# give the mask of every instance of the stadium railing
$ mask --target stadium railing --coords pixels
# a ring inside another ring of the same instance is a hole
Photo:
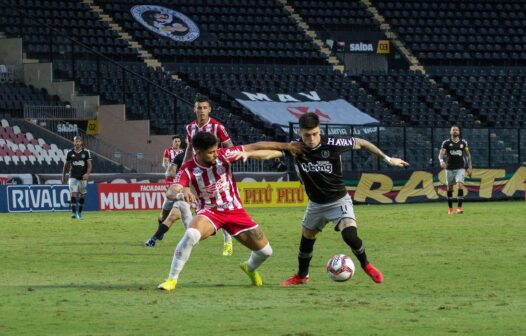
[[[25,119],[78,119],[82,120],[95,119],[97,118],[97,110],[98,106],[94,105],[88,106],[46,106],[24,105],[23,111],[23,115]]]
[[[444,140],[450,137],[450,128],[372,126],[364,125],[322,124],[321,133],[337,137],[353,136],[365,139],[377,145],[389,155],[402,158],[410,163],[412,169],[432,169],[438,167],[438,153]],[[468,143],[474,167],[499,167],[526,164],[526,129],[522,128],[461,128],[461,135]],[[393,169],[380,159],[366,153],[350,151],[344,154],[342,160],[344,170],[388,170]],[[289,123],[289,137],[291,141],[297,139],[299,127],[297,123]]]

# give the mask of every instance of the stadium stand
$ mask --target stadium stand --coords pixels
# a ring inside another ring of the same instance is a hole
[[[317,30],[333,29],[358,30],[379,30],[378,24],[371,14],[366,9],[364,4],[358,0],[315,1],[309,0],[293,0],[289,2],[294,8],[305,20],[311,27]]]
[[[0,121],[0,170],[5,173],[18,173],[22,167],[24,172],[35,173],[60,173],[64,163],[67,151],[72,148],[72,143],[56,135],[28,122],[10,120],[3,118]],[[125,168],[93,153],[94,172],[123,172]]]
[[[129,9],[137,3],[124,0],[94,0],[113,21],[109,21],[96,14],[87,2],[9,0],[9,4],[20,7],[30,15],[60,29],[66,34],[121,63],[126,69],[137,73],[185,100],[192,101],[198,92],[211,97],[214,102],[213,116],[223,122],[230,131],[235,143],[246,143],[269,138],[284,140],[287,135],[280,129],[260,119],[231,98],[229,91],[288,92],[328,89],[380,121],[387,128],[381,141],[384,149],[397,151],[395,144],[401,142],[402,126],[407,127],[404,138],[409,149],[403,155],[409,160],[418,160],[424,169],[438,149],[437,131],[433,136],[426,127],[446,127],[457,121],[465,128],[513,128],[525,126],[524,80],[526,71],[518,66],[525,62],[524,35],[526,3],[514,0],[498,1],[482,0],[463,2],[449,0],[407,1],[382,0],[360,1],[249,0],[221,1],[145,1],[144,4],[171,7],[187,15],[201,29],[199,38],[189,43],[177,42],[149,31],[132,17]],[[153,134],[183,133],[182,126],[195,117],[189,106],[174,117],[177,103],[172,96],[155,90],[146,82],[110,63],[99,62],[63,38],[53,37],[53,64],[57,78],[74,79],[79,93],[100,95],[102,104],[126,104],[127,119],[149,119]],[[334,70],[319,46],[292,13],[296,13],[315,31],[343,30],[356,33],[362,30],[381,32],[379,23],[373,16],[375,9],[423,65],[422,72],[408,70],[402,61],[388,71],[342,73]],[[26,55],[43,60],[50,58],[48,29],[37,30],[35,22],[8,8],[0,16],[0,30],[11,36],[23,36]],[[520,136],[508,138],[506,132],[473,132],[469,135],[476,141],[489,141],[488,148],[482,148],[481,161],[490,150],[501,149],[492,158],[513,163]],[[136,50],[118,36],[108,22],[114,22],[162,63],[163,68],[151,69],[141,61]],[[353,158],[368,169],[376,169],[379,163]],[[376,140],[376,134],[366,134],[372,141]],[[426,150],[414,149],[426,143]]]
[[[0,28],[9,36],[19,36],[23,38],[25,52],[33,58],[43,60],[49,60],[51,52],[59,56],[68,54],[74,51],[78,57],[87,55],[85,50],[71,42],[63,36],[54,35],[50,37],[49,31],[36,20],[58,29],[67,36],[71,37],[105,55],[113,59],[121,61],[139,61],[137,51],[129,48],[124,40],[118,38],[117,33],[109,29],[107,22],[100,20],[96,14],[89,11],[89,6],[79,1],[15,0],[3,1],[20,10],[28,16],[23,15],[9,6],[2,8],[0,16]]]
[[[19,83],[0,83],[0,114],[8,114],[14,117],[23,117],[23,111],[24,105],[60,106],[64,106],[68,102],[61,102],[57,96],[50,96],[45,89],[38,90],[29,84],[29,86]]]
[[[135,3],[123,0],[115,1],[100,0],[96,2],[107,12],[128,32],[140,43],[151,51],[154,56],[162,62],[222,62],[251,63],[322,64],[325,57],[312,42],[311,38],[305,35],[288,13],[279,2],[270,0],[201,1],[185,0],[177,2],[177,8],[200,26],[200,37],[191,43],[178,42],[168,39],[159,39],[158,35],[147,30],[132,17],[130,9]],[[170,7],[174,5],[174,1],[160,0],[154,3],[148,2],[143,3]]]
[[[473,1],[433,0],[427,1],[409,0],[405,1],[387,0],[373,0],[372,2],[401,38],[424,64],[435,65],[486,65],[507,64],[511,65],[526,64],[526,37],[525,33],[526,21],[526,2],[513,0],[497,1],[485,0]]]

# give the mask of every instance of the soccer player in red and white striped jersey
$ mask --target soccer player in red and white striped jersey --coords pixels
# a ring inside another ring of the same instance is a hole
[[[282,150],[288,151],[293,155],[298,153],[299,149],[295,145],[286,143],[261,143],[218,149],[217,138],[210,133],[198,132],[191,140],[196,153],[191,160],[183,164],[176,177],[174,183],[167,192],[167,197],[177,200],[183,200],[193,203],[197,203],[197,213],[189,227],[176,247],[168,279],[157,287],[168,291],[175,289],[179,275],[188,259],[194,246],[200,241],[212,236],[220,229],[225,230],[252,251],[248,260],[240,265],[241,269],[248,275],[253,285],[258,286],[262,285],[261,277],[256,270],[272,253],[272,249],[263,231],[251,218],[243,207],[232,172],[232,164],[241,159],[252,158],[262,160],[271,159],[283,156]]]
[[[210,117],[211,109],[210,101],[205,97],[197,97],[194,107],[194,112],[197,118],[186,126],[186,135],[187,147],[184,160],[185,162],[189,160],[193,154],[192,137],[199,132],[206,132],[211,134],[218,138],[222,148],[227,148],[232,147],[233,143],[224,126],[218,121]],[[231,256],[233,252],[233,247],[232,238],[228,233],[223,230],[223,256]]]
[[[169,168],[171,165],[176,156],[180,154],[182,152],[184,152],[184,148],[181,148],[182,141],[180,135],[174,135],[172,138],[172,145],[164,150],[163,157],[163,161],[162,166],[165,170]],[[165,183],[172,183],[173,181],[173,177],[167,176],[165,179]]]

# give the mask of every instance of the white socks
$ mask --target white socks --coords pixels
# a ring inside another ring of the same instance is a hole
[[[190,206],[187,202],[183,201],[176,201],[173,206],[180,210],[181,216],[181,220],[184,226],[185,230],[190,226],[193,216],[192,218],[192,213],[190,207]]]
[[[224,230],[222,230],[223,237],[224,239],[224,243],[232,242],[232,238],[230,234]]]
[[[174,254],[169,275],[167,277],[177,280],[179,275],[190,256],[193,246],[197,244],[201,237],[201,233],[197,229],[193,228],[188,228],[176,248]]]
[[[257,251],[252,251],[250,256],[248,260],[248,270],[251,272],[258,268],[267,258],[271,256],[273,251],[269,243],[267,243],[263,248]]]

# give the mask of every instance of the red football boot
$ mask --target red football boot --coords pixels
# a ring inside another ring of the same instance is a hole
[[[280,283],[281,286],[291,286],[305,284],[309,281],[309,275],[305,276],[307,277],[301,278],[298,274],[294,274],[288,279]]]
[[[365,266],[364,270],[371,278],[374,282],[378,283],[382,283],[384,279],[384,278],[381,272],[371,264],[370,263]]]

